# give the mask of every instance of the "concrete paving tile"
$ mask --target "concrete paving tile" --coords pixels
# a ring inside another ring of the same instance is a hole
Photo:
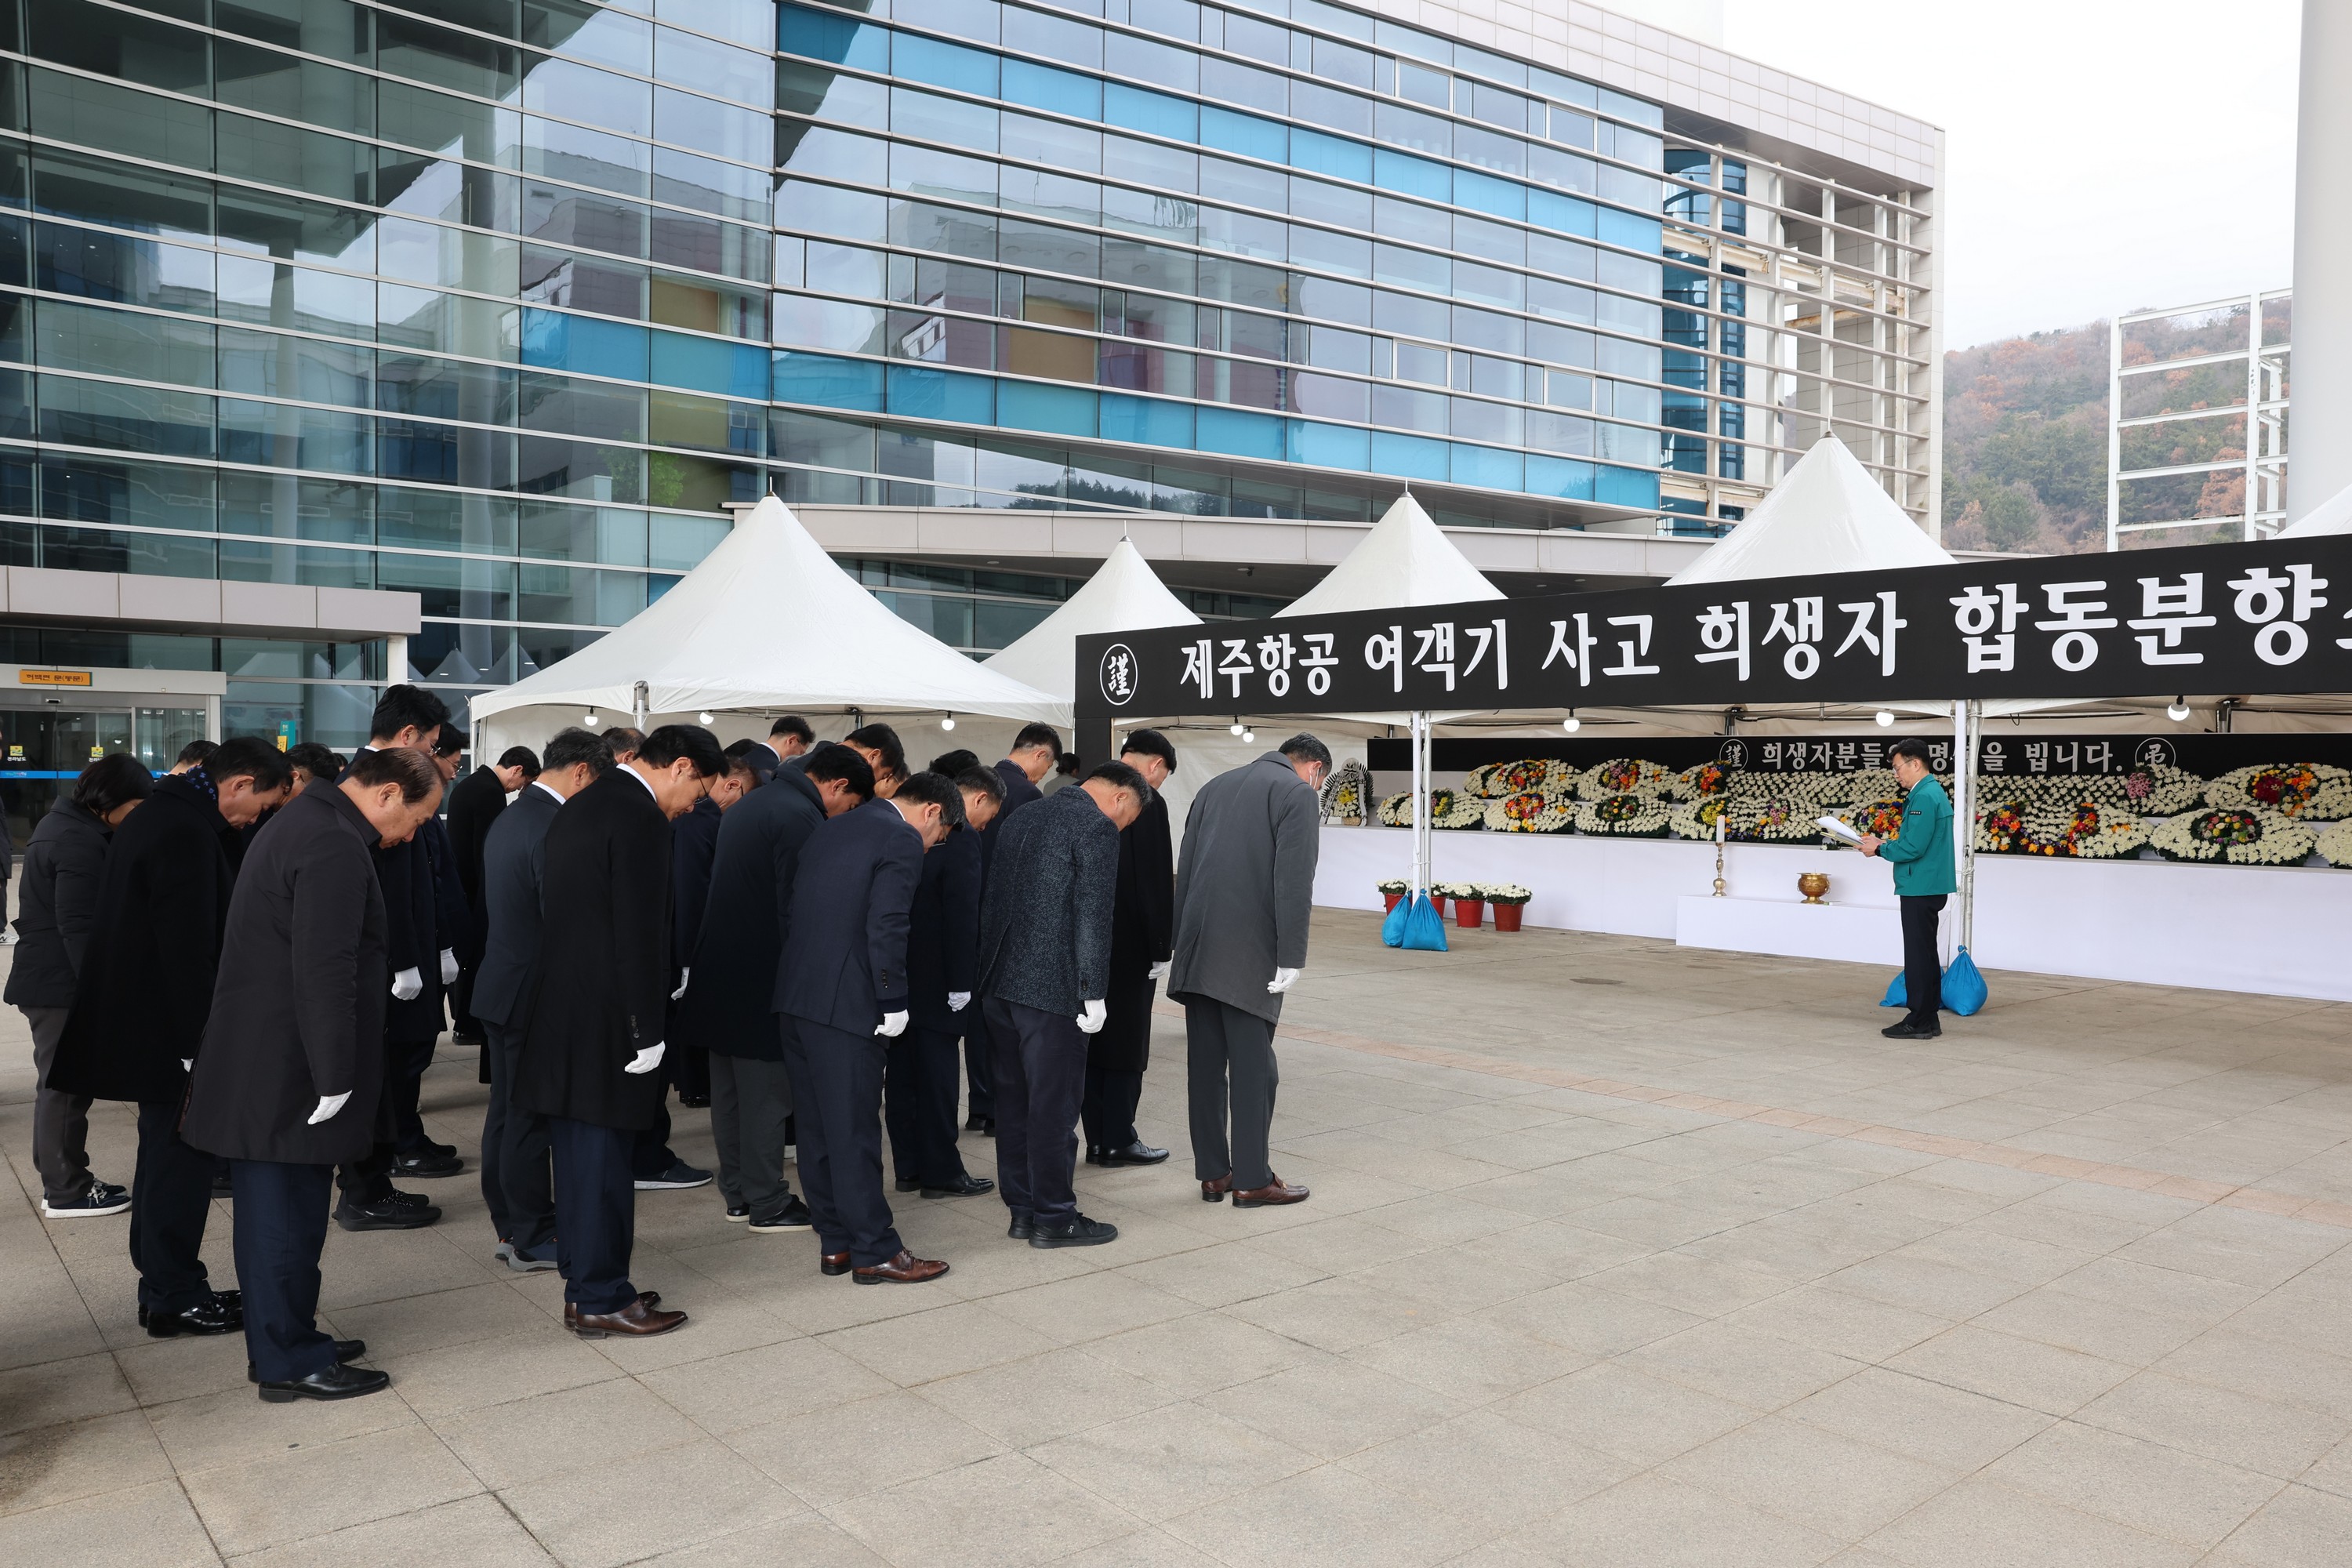
[[[819,1515],[804,1514],[768,1523],[639,1561],[635,1568],[775,1568],[778,1563],[825,1568],[887,1568],[887,1560],[873,1552],[837,1526]]]
[[[237,1388],[180,1401],[146,1411],[155,1436],[176,1470],[184,1477],[219,1467],[266,1459],[299,1446],[315,1450],[370,1434],[421,1427],[417,1414],[394,1391],[351,1400],[271,1405],[261,1403],[255,1389],[241,1379]]]
[[[735,1430],[887,1392],[894,1386],[889,1381],[822,1339],[801,1337],[674,1365],[645,1373],[636,1381],[706,1430],[722,1436]]]
[[[1759,1335],[1728,1324],[1710,1322],[1642,1346],[1619,1356],[1618,1363],[1759,1410],[1776,1410],[1862,1371],[1867,1363]]]
[[[547,1476],[502,1490],[501,1499],[543,1546],[569,1568],[605,1568],[750,1529],[770,1525],[808,1511],[795,1495],[714,1439],[704,1439],[614,1462]]]
[[[1605,1362],[1498,1403],[1493,1410],[1509,1419],[1641,1465],[1655,1465],[1759,1419],[1758,1411],[1651,1375],[1616,1362]]]
[[[1362,1274],[1320,1281],[1274,1296],[1249,1299],[1221,1310],[1219,1316],[1245,1321],[1321,1350],[1339,1352],[1457,1315],[1465,1309],[1446,1306],[1422,1296],[1406,1296],[1375,1287]]]
[[[1972,1471],[2021,1444],[2053,1424],[2049,1415],[1889,1369],[1872,1367],[1789,1407],[1788,1418],[1826,1429],[1866,1445],[1954,1470]]]
[[[172,1467],[142,1412],[131,1411],[15,1433],[0,1439],[0,1513],[31,1510],[172,1478]]]
[[[1718,1320],[1725,1325],[1789,1342],[1852,1360],[1874,1363],[1883,1361],[1948,1330],[1945,1320],[1819,1285],[1799,1286]]]
[[[1160,1522],[1315,1466],[1317,1458],[1189,1400],[1087,1429],[1029,1449],[1029,1457],[1094,1495],[1139,1519]]]
[[[2341,1342],[2321,1341],[2294,1346],[2239,1331],[2235,1320],[2196,1338],[2156,1364],[2153,1370],[2191,1381],[2201,1382],[2332,1415],[2352,1415],[2352,1361],[2331,1351],[2343,1348]]]
[[[391,1561],[461,1564],[467,1568],[542,1568],[555,1562],[497,1499],[485,1495],[462,1499],[236,1557],[234,1568],[375,1568]]]
[[[2334,1568],[2352,1559],[2352,1502],[2340,1495],[2292,1485],[2282,1491],[2235,1531],[2209,1560],[2216,1568],[2250,1568],[2256,1563],[2270,1568]]]
[[[1118,1272],[1098,1271],[987,1298],[988,1310],[1063,1345],[1080,1343],[1199,1310],[1198,1304]]]
[[[0,1435],[131,1409],[137,1401],[111,1354],[99,1353],[0,1372]]]
[[[511,1276],[449,1289],[362,1305],[346,1305],[328,1314],[340,1336],[365,1338],[374,1357],[407,1354],[533,1331],[548,1325],[550,1315],[518,1289],[523,1277]],[[558,1319],[561,1311],[561,1281],[557,1279],[553,1287]]]
[[[24,1564],[72,1563],[77,1568],[216,1568],[222,1561],[195,1510],[177,1483],[164,1480],[0,1516],[0,1561]]]
[[[1557,1542],[1553,1550],[1561,1563],[1585,1568],[1714,1568],[1737,1562],[1743,1568],[1791,1568],[1820,1563],[1841,1544],[1833,1538],[1714,1493],[1654,1474],[1640,1476],[1568,1508],[1546,1526]]]
[[[1346,1457],[1340,1463],[1346,1468],[1434,1509],[1468,1519],[1480,1527],[1529,1521],[1627,1479],[1636,1468],[1633,1463],[1488,1412],[1475,1411]]]
[[[1137,1521],[1024,1457],[1008,1454],[941,1472],[848,1500],[828,1510],[831,1519],[872,1550],[885,1551],[895,1563],[953,1563],[971,1568],[1019,1568],[1055,1561],[1135,1531]]]
[[[490,1405],[614,1379],[621,1373],[589,1344],[551,1323],[533,1331],[493,1340],[471,1341],[434,1350],[370,1360],[392,1374],[401,1399],[428,1421]]]
[[[2153,1443],[2070,1421],[2059,1423],[1991,1464],[1982,1474],[2007,1486],[2197,1547],[2213,1547],[2284,1489],[2281,1480]]]
[[[1961,1324],[1886,1360],[1888,1367],[2053,1415],[2068,1415],[2134,1374],[2135,1368],[2043,1342],[1970,1324]]]
[[[309,1447],[289,1438],[276,1454],[183,1474],[183,1483],[218,1550],[231,1557],[435,1506],[482,1491],[480,1484],[436,1436],[413,1425]],[[382,1394],[352,1403],[393,1403],[393,1395]]]
[[[835,1405],[730,1433],[729,1446],[817,1509],[945,1469],[969,1464],[1004,1451],[1003,1444],[915,1394],[893,1390],[869,1399]]]
[[[1056,1561],[1055,1568],[1221,1568],[1218,1561],[1160,1527],[1154,1527],[1091,1546]]]
[[[1521,1332],[1497,1321],[1476,1316],[1455,1319],[1363,1345],[1343,1353],[1347,1358],[1440,1393],[1476,1402],[1498,1399],[1564,1375],[1589,1363],[1593,1358]]]
[[[1702,1324],[1706,1319],[1675,1308],[1604,1290],[1579,1280],[1490,1308],[1481,1317],[1589,1356],[1612,1356]]]
[[[2065,1565],[2069,1568],[2184,1568],[2202,1554],[2201,1550],[2052,1503],[1987,1479],[1973,1479],[1952,1488],[1872,1536],[1863,1544],[1912,1568],[1981,1568],[1991,1563]]]
[[[1202,1405],[1323,1459],[1336,1458],[1399,1436],[1454,1414],[1465,1403],[1457,1396],[1438,1393],[1344,1357],[1327,1356],[1251,1381],[1196,1396]]]
[[[2147,1310],[2130,1305],[2073,1294],[2053,1286],[2041,1288],[2014,1298],[1972,1320],[1976,1325],[2137,1368],[2150,1365],[2206,1331],[2203,1317]]]
[[[983,1306],[936,1295],[930,1310],[837,1331],[824,1336],[824,1342],[906,1388],[1052,1349],[1054,1341]],[[920,1292],[921,1287],[886,1286],[868,1289],[864,1293]]]
[[[1465,1528],[1463,1521],[1338,1467],[1325,1466],[1249,1491],[1167,1522],[1167,1530],[1233,1568],[1411,1568],[1444,1562],[1477,1542],[1479,1536],[1501,1533],[1490,1523]]]
[[[1659,1473],[1688,1485],[1726,1497],[1843,1541],[1857,1541],[1959,1480],[1959,1473],[1792,1421],[1767,1417],[1669,1460]]]
[[[1315,1360],[1324,1354],[1308,1345],[1221,1313],[1200,1313],[1131,1331],[1090,1343],[1085,1352],[1168,1391],[1172,1397],[1192,1397]]]
[[[639,1452],[678,1446],[704,1436],[703,1430],[638,1381],[622,1378],[497,1405],[436,1421],[433,1428],[485,1486],[499,1490],[569,1469],[614,1464]]]
[[[1254,1239],[1208,1245],[1118,1267],[1117,1273],[1202,1307],[1218,1307],[1310,1283],[1328,1276],[1328,1272],[1285,1255],[1281,1247]]]
[[[953,1415],[1009,1448],[1023,1449],[1171,1404],[1174,1394],[1082,1350],[1062,1350],[927,1383],[915,1391],[922,1399]]]
[[[2074,1414],[2079,1421],[2284,1479],[2293,1479],[2352,1433],[2352,1419],[2271,1402],[2231,1390],[2150,1372],[2139,1373]]]

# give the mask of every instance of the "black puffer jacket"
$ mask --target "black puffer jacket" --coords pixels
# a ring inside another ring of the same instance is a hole
[[[68,798],[58,801],[35,826],[26,849],[18,916],[13,925],[21,939],[1,1001],[30,1009],[70,1007],[78,974],[93,921],[111,832],[102,820]]]

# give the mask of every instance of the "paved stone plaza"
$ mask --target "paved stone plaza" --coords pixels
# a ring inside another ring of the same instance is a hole
[[[938,1285],[864,1289],[817,1275],[813,1240],[756,1237],[723,1222],[713,1190],[641,1194],[636,1279],[694,1318],[668,1338],[585,1344],[561,1331],[561,1282],[498,1267],[471,1164],[484,1101],[471,1052],[447,1052],[426,1082],[427,1120],[470,1157],[467,1174],[428,1185],[449,1217],[420,1234],[330,1237],[325,1305],[336,1334],[365,1336],[392,1392],[343,1405],[261,1405],[244,1380],[242,1339],[150,1342],[137,1330],[121,1219],[44,1224],[29,1161],[30,1045],[13,1010],[0,1037],[0,1137],[16,1185],[0,1213],[0,1562],[19,1564],[720,1564],[1517,1565],[1927,1568],[2342,1565],[2352,1556],[2352,1014],[2331,1005],[1992,974],[1993,1007],[1920,1048],[1880,1039],[1879,969],[1681,952],[1655,942],[1545,932],[1466,935],[1447,956],[1382,952],[1371,916],[1324,912],[1284,1030],[1276,1170],[1316,1189],[1300,1208],[1242,1212],[1197,1201],[1185,1151],[1181,1021],[1163,1016],[1141,1126],[1178,1154],[1161,1170],[1080,1173],[1082,1206],[1123,1228],[1110,1247],[1042,1253],[1007,1241],[994,1199],[898,1204],[909,1246],[955,1266]],[[131,1119],[101,1106],[92,1141],[100,1174],[129,1183]],[[226,1201],[206,1242],[216,1279],[231,1275]],[[686,1112],[678,1148],[707,1163],[709,1131]],[[985,1174],[990,1143],[967,1134],[967,1160]]]

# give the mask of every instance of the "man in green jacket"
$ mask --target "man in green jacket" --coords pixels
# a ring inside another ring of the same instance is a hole
[[[1933,1039],[1940,1037],[1940,957],[1937,926],[1948,895],[1957,890],[1952,803],[1940,784],[1929,775],[1929,746],[1922,740],[1908,737],[1891,747],[1891,766],[1906,793],[1904,820],[1895,837],[1885,840],[1872,834],[1860,839],[1860,850],[1890,862],[1900,906],[1906,995],[1909,1009],[1905,1018],[1881,1031],[1893,1039]]]

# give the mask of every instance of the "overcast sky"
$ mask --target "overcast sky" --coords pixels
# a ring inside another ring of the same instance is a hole
[[[1940,124],[1948,134],[1942,237],[1945,258],[1944,340],[1947,349],[2107,317],[2121,310],[2193,302],[2291,284],[2297,0],[1726,0],[1727,48]]]

